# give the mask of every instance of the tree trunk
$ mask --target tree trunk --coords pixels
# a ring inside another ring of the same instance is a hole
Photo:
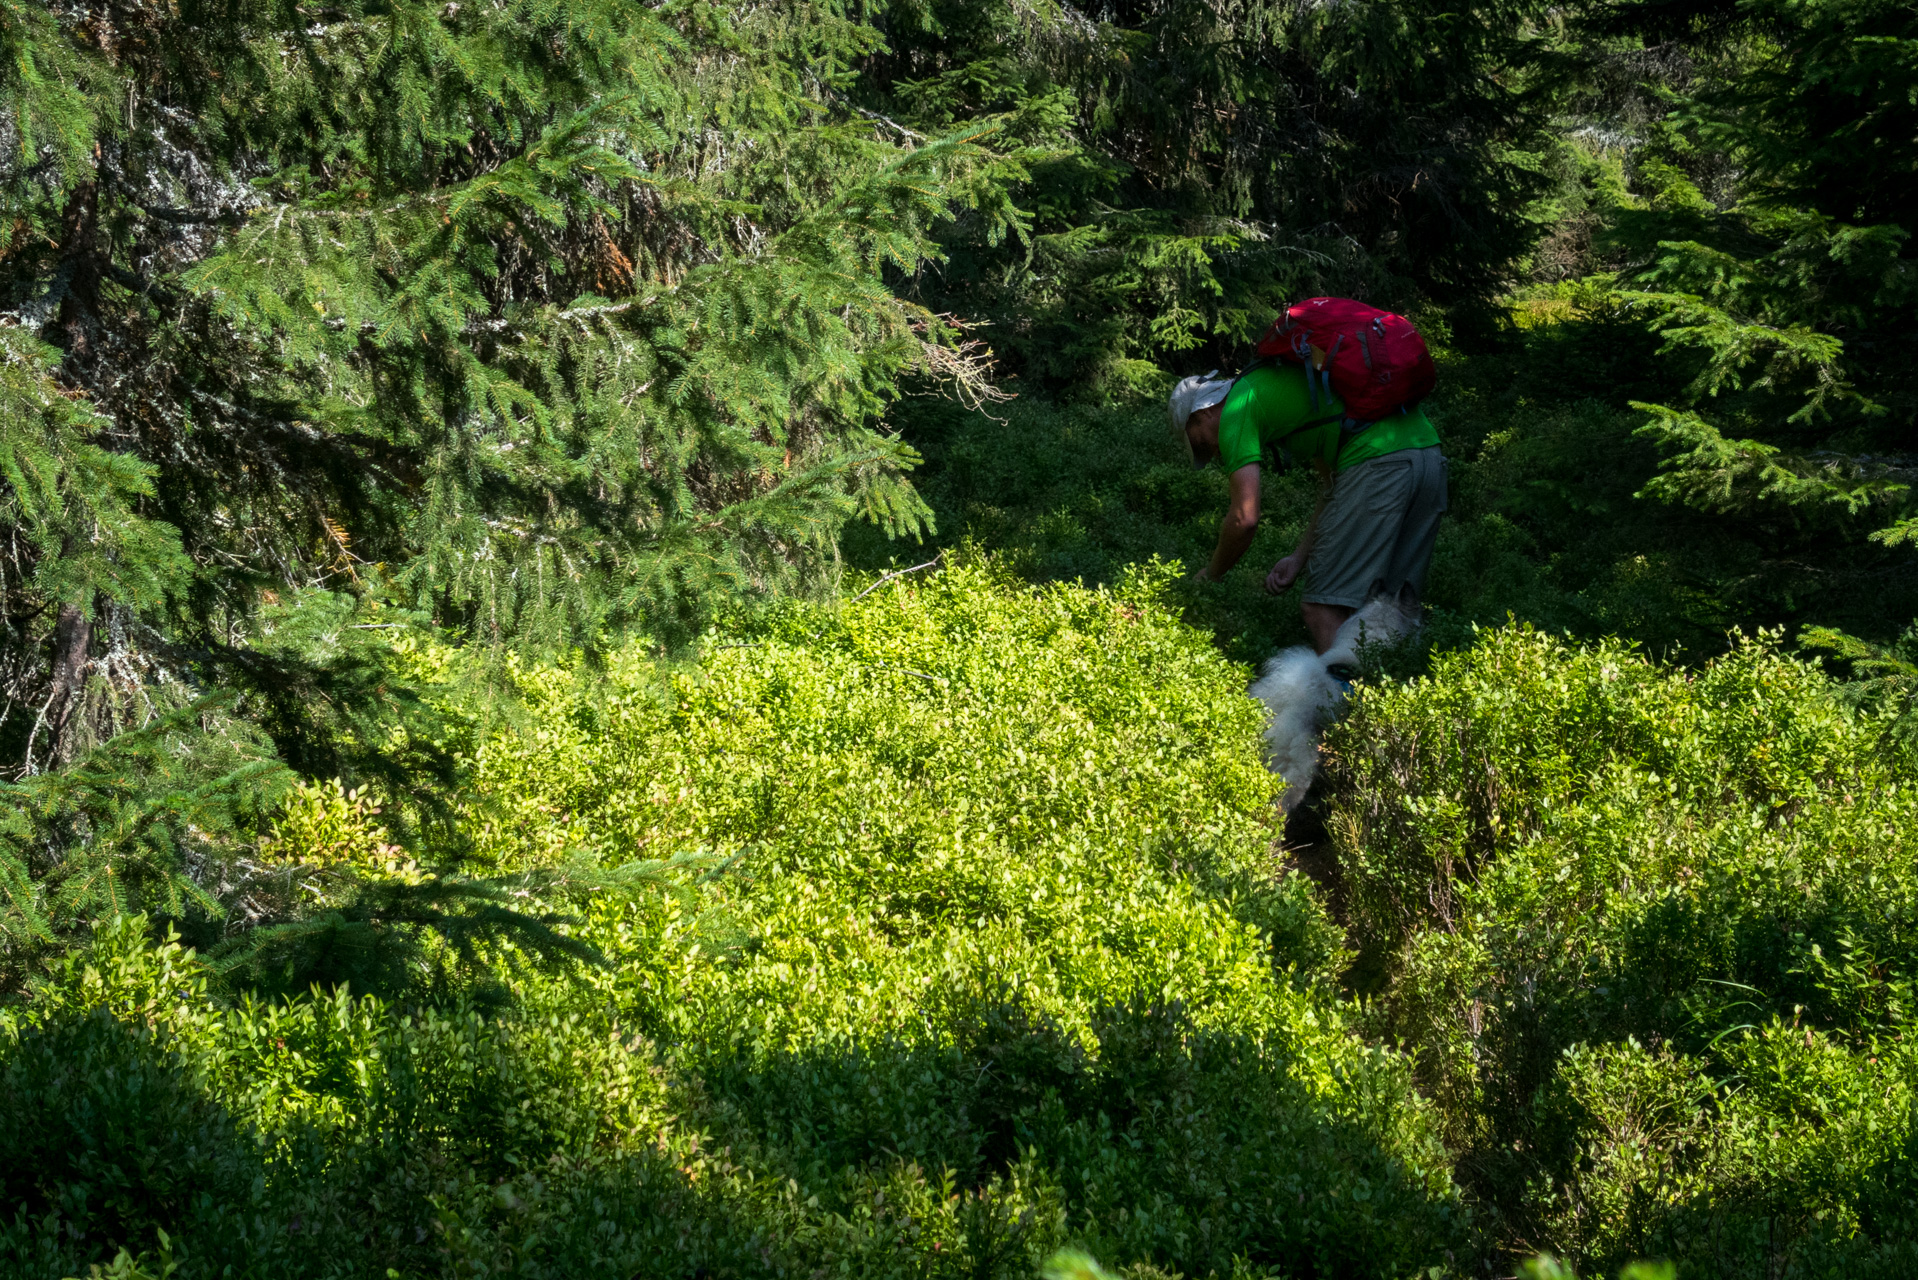
[[[59,610],[53,637],[51,685],[45,713],[45,727],[49,744],[48,763],[63,763],[71,758],[74,734],[79,727],[79,713],[84,702],[84,690],[93,627],[79,606],[63,603]],[[34,748],[29,742],[29,766]]]
[[[92,333],[95,326],[100,278],[97,258],[99,193],[97,183],[86,182],[74,187],[64,211],[61,253],[74,268],[56,318],[54,341],[65,347],[67,370],[85,384],[84,369],[94,355]],[[49,696],[42,713],[48,749],[45,757],[49,766],[71,760],[82,708],[93,626],[80,607],[70,603],[59,606],[53,637]],[[27,768],[32,772],[39,731],[38,725],[27,747]]]
[[[62,256],[72,264],[72,272],[57,320],[59,333],[56,341],[63,345],[70,366],[86,366],[94,355],[92,337],[99,300],[100,273],[97,255],[98,225],[98,186],[88,181],[77,186],[68,201],[63,217]]]

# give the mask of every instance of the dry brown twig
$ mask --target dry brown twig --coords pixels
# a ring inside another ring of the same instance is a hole
[[[937,314],[913,321],[912,327],[920,342],[920,361],[922,370],[947,389],[968,409],[982,410],[987,403],[1004,403],[1016,395],[1000,387],[991,379],[995,358],[991,348],[981,339],[964,336],[967,326],[953,314]],[[928,339],[927,334],[936,330],[959,335],[957,342],[944,342]],[[972,328],[984,327],[975,323]]]

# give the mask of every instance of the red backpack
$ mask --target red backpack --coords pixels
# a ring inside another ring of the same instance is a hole
[[[1303,365],[1316,402],[1321,384],[1344,403],[1348,431],[1414,406],[1435,388],[1435,367],[1424,341],[1407,318],[1348,299],[1319,297],[1291,306],[1269,329],[1256,348],[1259,357],[1281,359]],[[1316,371],[1323,384],[1312,383]]]

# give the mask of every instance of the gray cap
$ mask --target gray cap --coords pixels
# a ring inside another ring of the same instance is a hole
[[[1189,454],[1191,445],[1184,430],[1191,414],[1224,402],[1235,379],[1218,377],[1218,369],[1207,374],[1190,376],[1180,381],[1171,392],[1168,402],[1168,412],[1173,431],[1186,445]]]

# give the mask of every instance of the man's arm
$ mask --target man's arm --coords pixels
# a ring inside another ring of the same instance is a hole
[[[1208,566],[1194,576],[1201,580],[1220,581],[1241,558],[1252,542],[1259,521],[1260,499],[1260,466],[1253,462],[1238,469],[1229,476],[1230,494],[1228,510],[1222,523],[1218,543]]]
[[[1290,588],[1302,573],[1309,558],[1319,521],[1330,497],[1332,476],[1329,468],[1322,461],[1313,460],[1321,484],[1316,506],[1297,547],[1292,554],[1276,562],[1266,579],[1265,586],[1268,593],[1279,594]]]

